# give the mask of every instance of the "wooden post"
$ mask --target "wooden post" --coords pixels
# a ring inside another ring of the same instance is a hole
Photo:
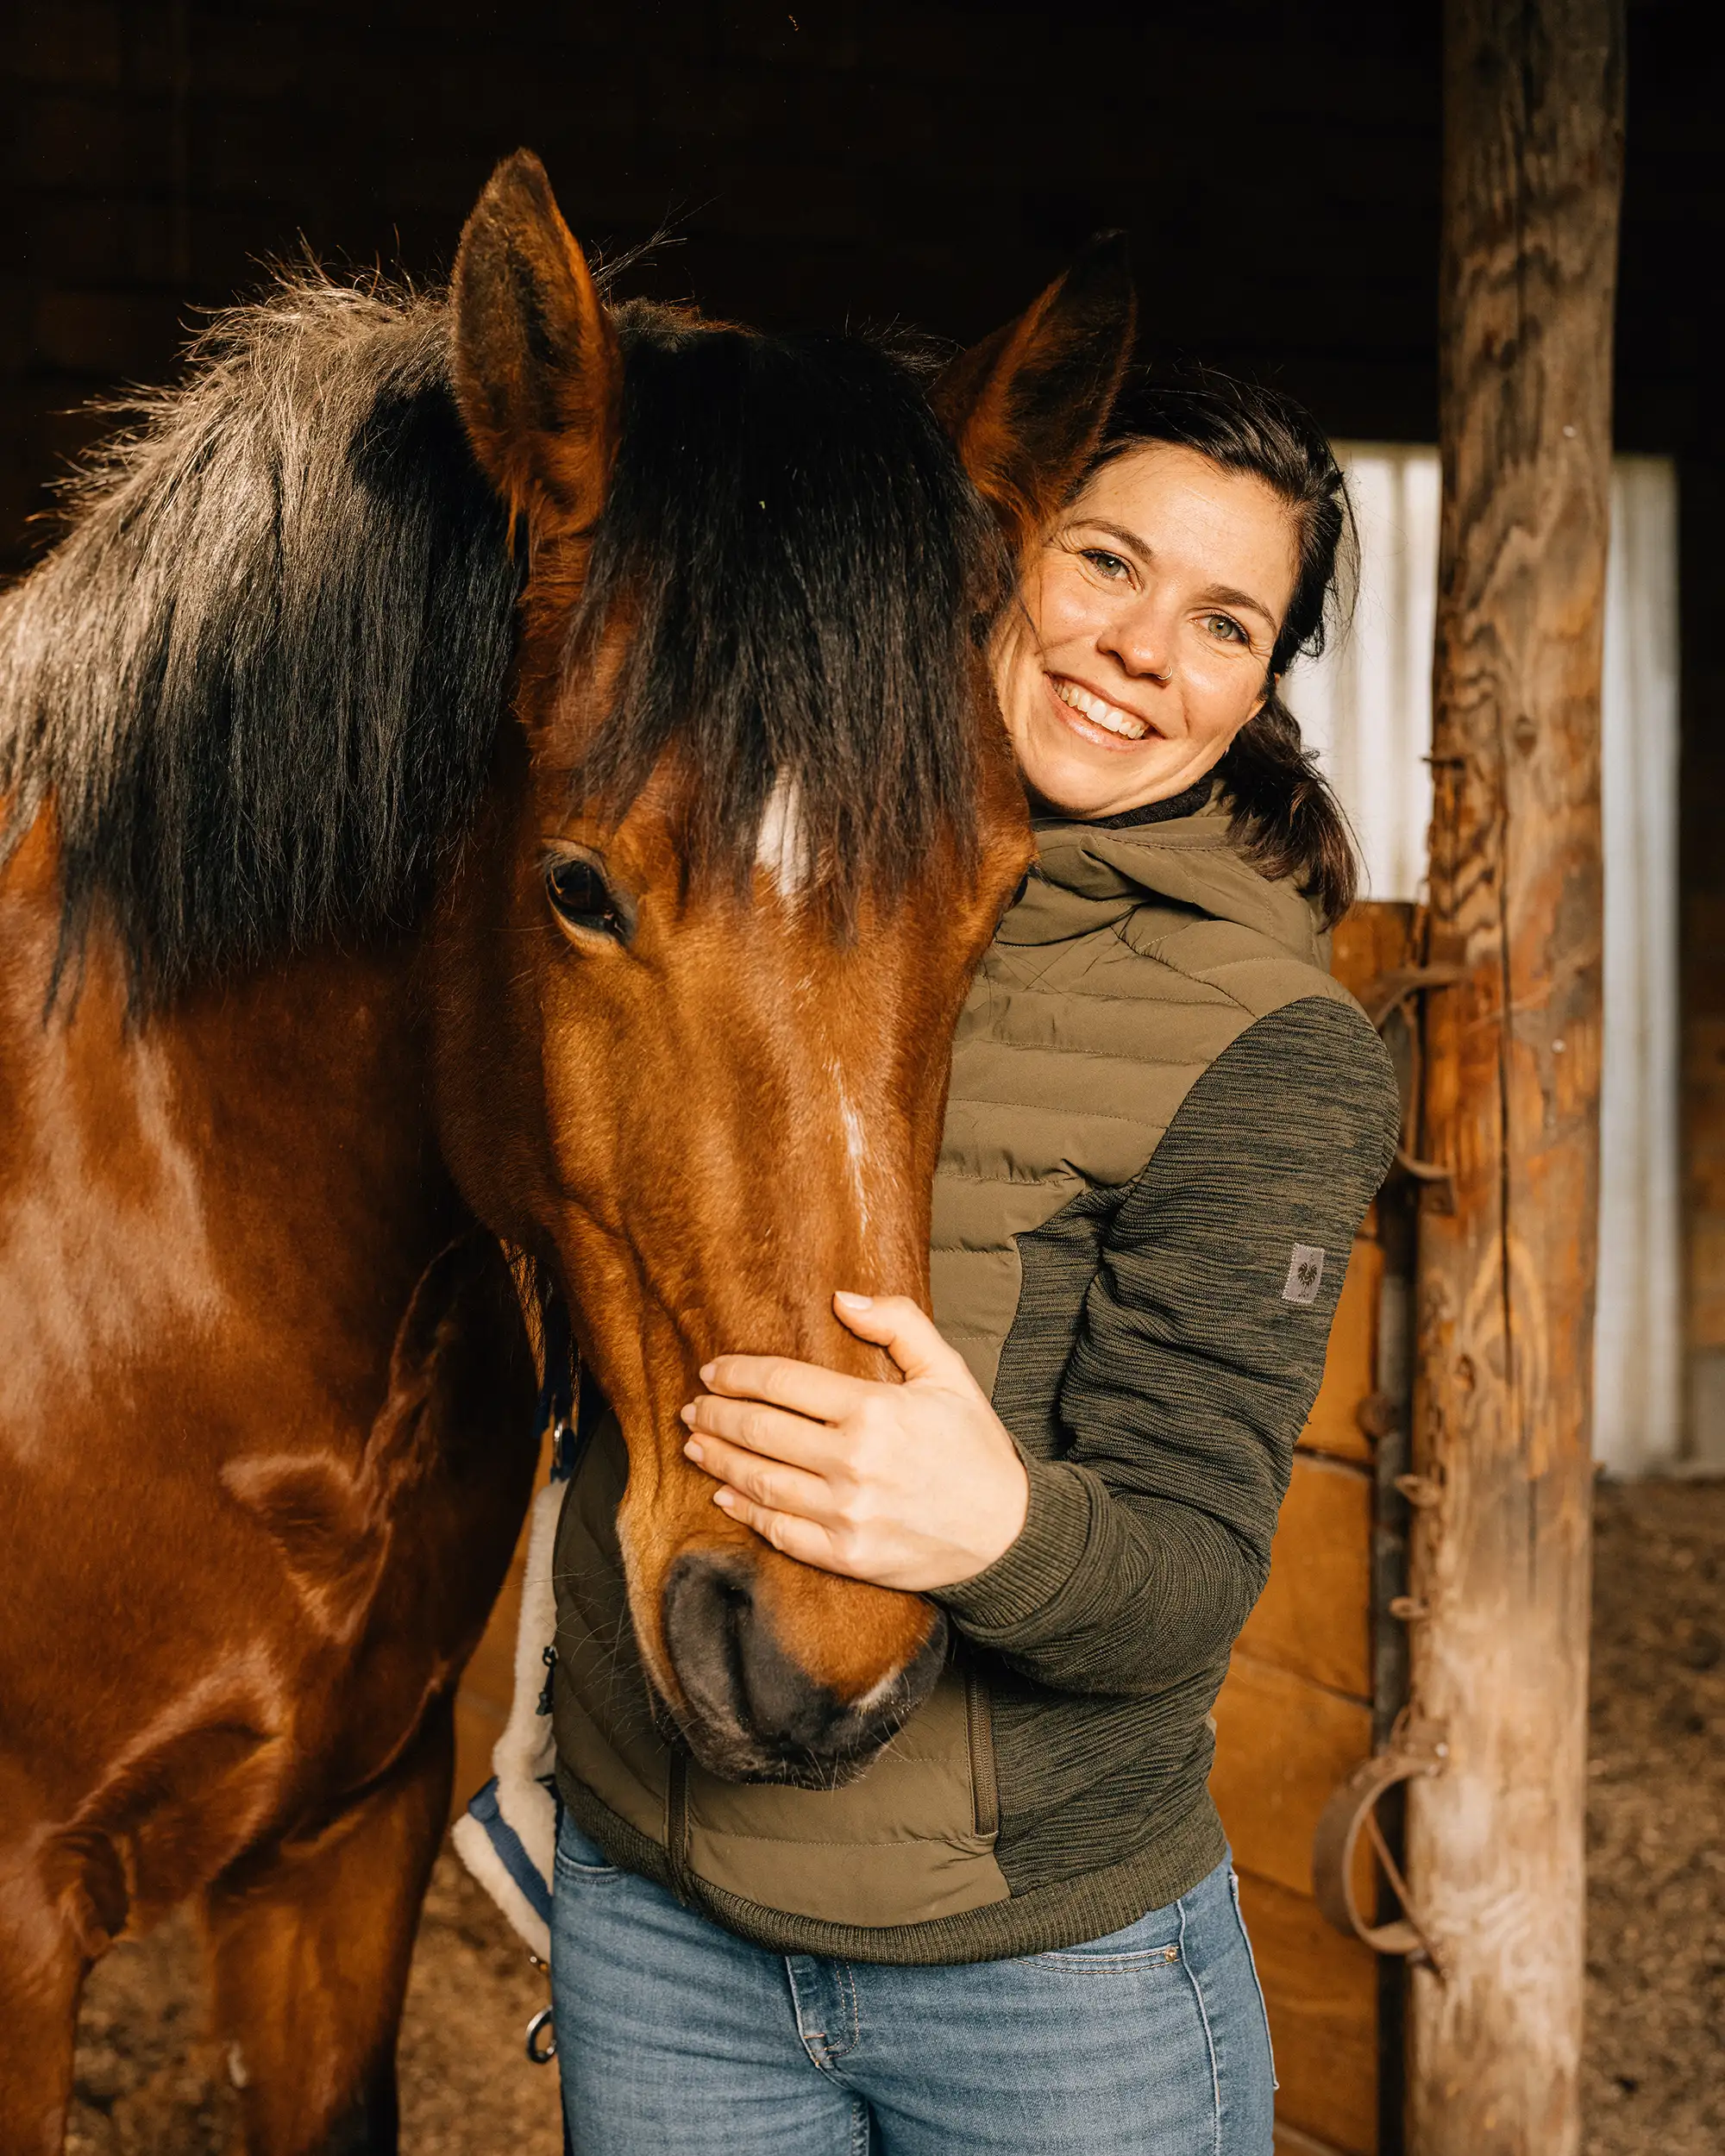
[[[1413,1714],[1444,1750],[1444,1772],[1409,1787],[1408,1858],[1414,1896],[1446,1965],[1415,1970],[1409,2007],[1408,2127],[1414,2156],[1572,2156],[1579,2144],[1590,1503],[1590,1409],[1601,1020],[1600,685],[1608,519],[1613,304],[1622,161],[1623,0],[1446,0],[1440,411],[1444,491],[1435,669],[1430,957],[1464,965],[1463,983],[1427,998],[1424,1154],[1452,1172],[1423,1198],[1417,1271],[1414,1464],[1437,1501],[1415,1512],[1410,1614]]]

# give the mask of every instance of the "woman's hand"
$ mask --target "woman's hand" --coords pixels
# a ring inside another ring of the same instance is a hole
[[[839,1293],[833,1299],[837,1319],[859,1337],[885,1348],[905,1375],[901,1385],[860,1379],[785,1358],[723,1355],[699,1373],[709,1390],[681,1411],[692,1432],[685,1453],[720,1482],[713,1501],[787,1555],[819,1568],[905,1591],[925,1592],[970,1578],[995,1561],[1018,1537],[1027,1513],[1028,1479],[1014,1444],[958,1356],[914,1302],[901,1297],[874,1299]]]

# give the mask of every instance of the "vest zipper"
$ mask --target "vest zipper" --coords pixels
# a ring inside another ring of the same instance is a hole
[[[689,1827],[687,1788],[688,1755],[681,1743],[672,1744],[668,1771],[666,1845],[672,1889],[681,1902],[689,1903],[691,1875],[688,1859]]]
[[[998,1789],[988,1694],[982,1677],[968,1668],[963,1670],[967,1728],[972,1783],[975,1829],[979,1836],[991,1839],[997,1835],[1000,1825]]]

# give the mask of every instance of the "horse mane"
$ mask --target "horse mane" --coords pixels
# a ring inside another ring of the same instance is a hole
[[[449,312],[442,295],[335,283],[316,269],[285,277],[266,301],[223,312],[193,347],[185,381],[128,405],[133,422],[67,484],[66,536],[0,605],[0,866],[44,806],[56,814],[63,900],[60,966],[77,953],[99,907],[123,943],[136,1006],[157,1006],[185,984],[313,944],[412,925],[479,804],[505,699],[520,580],[501,508],[473,461],[450,389]],[[573,783],[620,809],[668,747],[687,758],[694,865],[745,874],[775,782],[794,787],[800,839],[813,874],[848,902],[865,880],[902,884],[940,824],[966,835],[971,824],[970,649],[1002,595],[999,548],[907,366],[861,340],[765,338],[635,302],[615,311],[625,354],[623,437],[568,653],[579,667],[621,603],[632,626],[614,704]]]

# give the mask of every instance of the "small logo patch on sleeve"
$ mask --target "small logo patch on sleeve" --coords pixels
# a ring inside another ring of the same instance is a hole
[[[1323,1277],[1327,1253],[1322,1248],[1295,1243],[1293,1246],[1286,1280],[1281,1299],[1292,1304],[1310,1305],[1315,1301]]]

